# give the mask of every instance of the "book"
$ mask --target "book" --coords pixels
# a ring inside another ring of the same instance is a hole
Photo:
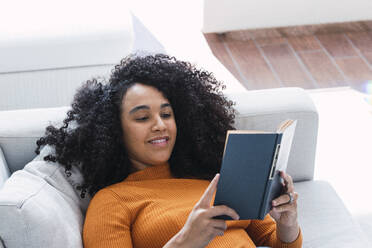
[[[293,120],[285,120],[278,128],[275,132],[240,130],[229,130],[227,133],[219,180],[214,200],[214,206],[221,205],[226,205],[236,211],[240,217],[240,220],[253,219],[263,219],[272,207],[272,200],[283,194],[283,180],[280,176],[280,171],[286,171],[288,160],[297,122]],[[232,220],[229,216],[222,215],[214,217],[217,219]]]

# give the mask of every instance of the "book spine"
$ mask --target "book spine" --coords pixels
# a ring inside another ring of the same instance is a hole
[[[267,209],[270,209],[268,205],[269,192],[272,184],[272,180],[269,180],[267,183],[267,185],[262,205],[261,206],[260,212],[259,219],[263,220],[269,210]]]
[[[278,134],[277,136],[275,148],[272,159],[272,163],[269,175],[266,183],[265,192],[263,197],[263,201],[261,205],[259,216],[259,219],[263,219],[270,210],[271,208],[271,200],[269,196],[271,191],[273,180],[275,176],[276,172],[276,165],[280,148],[282,134]]]

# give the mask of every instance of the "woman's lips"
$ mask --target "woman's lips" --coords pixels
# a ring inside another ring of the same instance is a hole
[[[156,138],[149,141],[149,143],[155,146],[157,146],[162,147],[167,145],[168,143],[169,137],[163,137],[159,138]]]

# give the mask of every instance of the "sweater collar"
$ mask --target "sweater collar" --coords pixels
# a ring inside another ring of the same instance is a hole
[[[125,181],[139,181],[144,180],[163,179],[168,179],[172,178],[172,176],[170,172],[169,165],[167,162],[166,164],[151,166],[139,171],[129,174]]]

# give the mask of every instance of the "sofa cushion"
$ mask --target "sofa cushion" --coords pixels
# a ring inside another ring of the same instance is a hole
[[[45,147],[40,154],[32,161],[26,165],[24,169],[16,172],[9,178],[0,190],[0,236],[7,248],[20,247],[82,247],[82,238],[81,236],[85,213],[90,200],[88,195],[83,200],[79,196],[80,192],[73,187],[82,182],[82,176],[78,168],[73,168],[71,177],[66,178],[64,168],[57,163],[46,162],[41,158],[53,151],[48,147]]]
[[[295,183],[295,188],[299,195],[298,205],[299,221],[303,235],[303,248],[309,248],[313,247],[322,248],[347,247],[360,248],[370,247],[367,238],[359,225],[355,222],[343,203],[334,190],[331,185],[324,181],[309,181],[303,182]]]

